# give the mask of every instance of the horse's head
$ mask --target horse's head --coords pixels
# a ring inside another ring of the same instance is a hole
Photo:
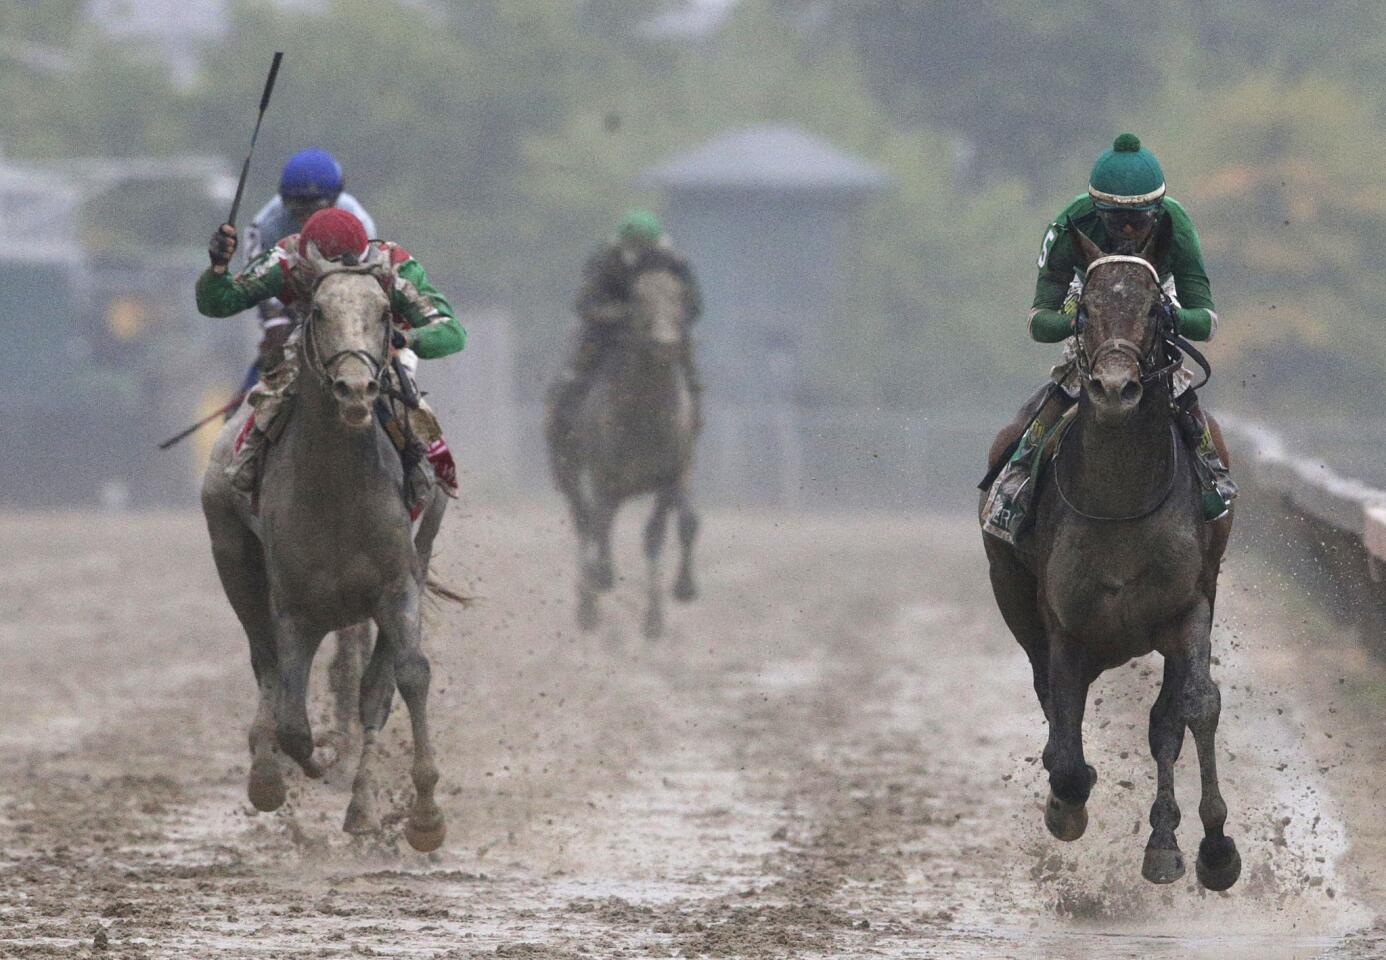
[[[304,253],[305,263],[313,278],[312,308],[303,330],[304,357],[308,367],[329,389],[342,422],[354,429],[371,425],[372,408],[380,392],[388,360],[391,329],[390,303],[380,280],[388,266],[385,253],[373,248],[361,262],[345,263],[322,258],[310,243]]]
[[[1171,240],[1170,220],[1166,218],[1135,255],[1105,255],[1092,240],[1074,227],[1079,264],[1086,276],[1077,314],[1078,360],[1083,386],[1100,422],[1115,424],[1127,419],[1140,405],[1146,384],[1163,371],[1164,343],[1161,335],[1167,306],[1154,264],[1161,262]]]
[[[642,271],[634,281],[632,293],[634,331],[642,344],[656,354],[672,360],[679,352],[683,340],[686,315],[683,281],[670,271],[661,269]]]

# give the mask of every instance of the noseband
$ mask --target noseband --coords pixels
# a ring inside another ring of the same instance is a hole
[[[305,360],[308,367],[324,384],[330,386],[334,380],[337,366],[346,359],[355,359],[363,363],[370,372],[372,378],[383,390],[386,386],[386,359],[389,355],[391,328],[388,312],[382,318],[382,347],[379,357],[366,350],[358,349],[342,350],[324,358],[318,345],[315,322],[321,315],[315,304],[304,321],[303,339],[305,346]],[[312,291],[314,299],[318,288],[327,277],[345,273],[369,274],[380,280],[381,266],[375,263],[352,266],[335,266],[318,274],[313,280]]]

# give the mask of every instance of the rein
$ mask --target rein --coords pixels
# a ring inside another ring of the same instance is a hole
[[[1081,333],[1087,316],[1080,297],[1076,319],[1076,358],[1080,374],[1090,378],[1092,369],[1106,356],[1115,353],[1124,355],[1136,364],[1143,387],[1153,384],[1161,386],[1172,404],[1174,372],[1180,367],[1184,353],[1189,355],[1203,370],[1203,380],[1191,389],[1202,388],[1211,376],[1211,368],[1204,356],[1183,337],[1172,330],[1173,304],[1163,290],[1156,268],[1145,258],[1127,255],[1108,255],[1092,260],[1085,272],[1085,278],[1097,267],[1111,263],[1133,263],[1147,270],[1161,294],[1154,308],[1164,319],[1150,351],[1143,354],[1138,344],[1123,338],[1112,338],[1101,343],[1089,358]],[[1171,421],[1169,428],[1171,451],[1171,467],[1161,490],[1151,503],[1135,512],[1127,515],[1101,515],[1087,512],[1076,505],[1065,490],[1063,481],[1064,443],[1070,430],[1060,436],[1053,458],[1055,487],[1062,502],[1077,515],[1091,521],[1114,522],[1138,520],[1153,514],[1167,501],[1177,482],[1180,464],[1180,447],[1175,425]]]
[[[1134,513],[1123,515],[1102,515],[1090,513],[1077,506],[1065,491],[1062,476],[1064,461],[1062,455],[1064,442],[1071,430],[1066,430],[1060,437],[1053,458],[1055,487],[1061,500],[1070,510],[1087,520],[1102,522],[1118,522],[1142,519],[1152,514],[1163,506],[1171,494],[1177,481],[1180,463],[1179,444],[1175,426],[1171,421],[1169,428],[1171,447],[1171,466],[1168,476],[1161,492],[1149,505]]]

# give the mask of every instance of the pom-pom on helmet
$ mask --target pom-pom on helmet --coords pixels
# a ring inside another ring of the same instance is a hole
[[[1088,191],[1098,210],[1153,210],[1160,205],[1166,191],[1164,176],[1159,163],[1154,154],[1142,145],[1138,137],[1129,133],[1123,133],[1116,138],[1112,147],[1101,154],[1092,168]]]

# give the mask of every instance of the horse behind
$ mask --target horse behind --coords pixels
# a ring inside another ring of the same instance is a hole
[[[654,508],[643,530],[648,572],[648,601],[642,632],[651,640],[663,634],[663,610],[659,564],[670,512],[677,511],[682,560],[672,595],[680,601],[691,601],[696,593],[692,571],[692,547],[699,523],[688,496],[694,445],[700,426],[698,398],[688,378],[682,356],[687,349],[682,281],[668,270],[645,270],[634,280],[631,317],[597,370],[595,380],[571,422],[570,434],[558,428],[558,412],[551,412],[547,430],[551,465],[557,486],[569,503],[579,543],[579,621],[584,630],[594,629],[599,620],[597,595],[612,588],[615,579],[610,544],[614,516],[623,501],[644,494],[654,494]]]
[[[432,546],[447,500],[435,487],[412,536],[401,459],[373,413],[384,383],[391,311],[379,278],[388,265],[377,255],[354,267],[319,259],[309,248],[316,278],[310,315],[302,327],[298,351],[302,363],[292,412],[262,466],[258,504],[232,488],[224,473],[247,409],[222,428],[203,482],[202,502],[217,570],[229,600],[249,639],[252,665],[259,689],[259,708],[249,734],[252,762],[247,793],[255,808],[269,812],[283,804],[286,792],[278,755],[282,750],[311,778],[321,777],[332,760],[331,751],[316,747],[306,708],[307,680],[316,651],[327,632],[338,631],[339,647],[354,653],[373,620],[378,635],[358,687],[362,746],[344,829],[357,835],[381,830],[376,798],[379,739],[397,686],[409,711],[413,735],[415,796],[404,830],[409,843],[420,852],[436,849],[445,837],[445,820],[433,797],[437,778],[426,712],[431,665],[421,648],[420,602]]]
[[[1076,235],[1087,280],[1079,306],[1078,356],[1083,382],[1076,418],[1044,472],[1029,537],[1014,546],[983,534],[994,593],[1006,623],[1030,659],[1036,692],[1050,729],[1042,760],[1051,784],[1044,822],[1056,838],[1076,841],[1087,828],[1086,804],[1097,778],[1083,753],[1082,724],[1090,684],[1104,671],[1156,650],[1164,657],[1163,682],[1150,714],[1149,743],[1158,772],[1142,874],[1149,881],[1168,884],[1183,876],[1186,867],[1174,832],[1180,820],[1172,773],[1187,729],[1193,733],[1201,775],[1200,816],[1204,831],[1196,863],[1198,880],[1209,890],[1226,890],[1237,880],[1242,865],[1234,841],[1223,832],[1228,810],[1219,790],[1215,749],[1221,695],[1210,673],[1211,633],[1219,567],[1231,528],[1231,514],[1213,523],[1204,522],[1192,460],[1172,420],[1171,354],[1162,326],[1162,299],[1155,268],[1170,241],[1168,229],[1160,229],[1136,257],[1108,257],[1080,232]]]

